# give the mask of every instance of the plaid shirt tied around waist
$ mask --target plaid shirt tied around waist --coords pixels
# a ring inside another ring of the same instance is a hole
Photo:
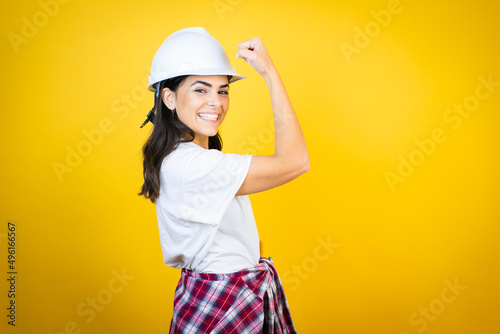
[[[270,260],[262,257],[256,266],[233,273],[227,274],[201,273],[183,269],[174,297],[174,309],[169,334],[194,334],[200,333],[223,334],[251,334],[255,333],[286,334],[296,333],[280,279],[275,268]]]

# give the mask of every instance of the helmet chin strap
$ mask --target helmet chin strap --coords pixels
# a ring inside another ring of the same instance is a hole
[[[149,112],[146,119],[142,124],[139,128],[143,128],[148,122],[152,122],[150,123],[154,124],[155,113],[156,107],[156,101],[158,100],[160,88],[160,84],[159,82],[155,91],[154,100],[154,106]]]

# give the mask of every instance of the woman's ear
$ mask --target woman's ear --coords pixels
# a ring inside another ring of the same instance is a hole
[[[164,88],[162,92],[162,99],[163,103],[167,106],[168,109],[173,110],[177,107],[176,106],[175,92],[172,91],[168,88]]]

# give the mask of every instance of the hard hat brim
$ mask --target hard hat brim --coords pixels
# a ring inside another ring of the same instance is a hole
[[[232,71],[222,71],[198,71],[194,73],[191,71],[187,71],[184,73],[177,73],[169,75],[168,74],[159,78],[154,79],[149,76],[149,82],[152,82],[147,87],[148,90],[154,92],[155,90],[155,85],[159,82],[181,76],[186,76],[197,75],[201,76],[216,75],[223,75],[232,76],[228,83],[232,83],[246,78],[246,77]]]

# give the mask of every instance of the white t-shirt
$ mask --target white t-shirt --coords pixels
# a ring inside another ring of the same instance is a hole
[[[165,264],[175,268],[185,268],[202,272],[221,273],[229,273],[255,266],[259,260],[259,239],[250,201],[248,196],[235,196],[248,172],[252,155],[225,154],[215,149],[207,150],[191,142],[182,143],[162,161],[160,176],[160,194],[157,200],[157,213],[160,240]]]

